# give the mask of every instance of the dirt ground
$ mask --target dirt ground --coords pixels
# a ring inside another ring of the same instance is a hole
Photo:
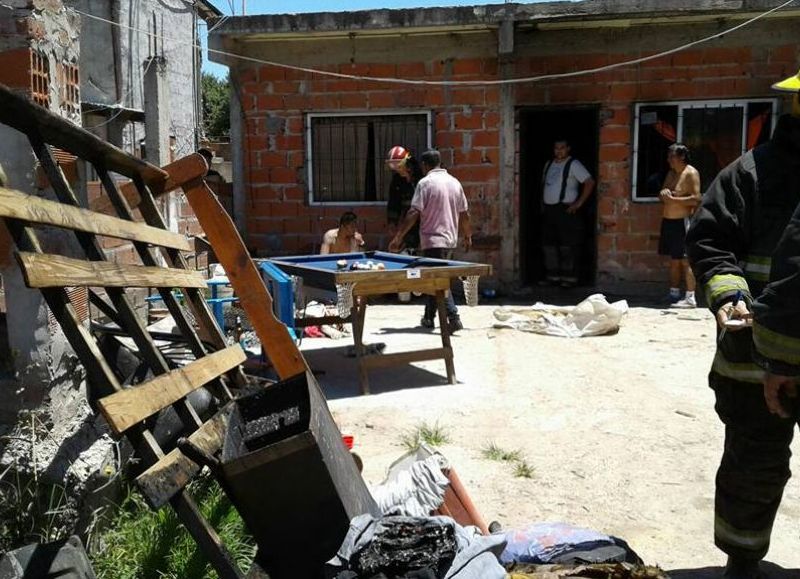
[[[461,309],[465,329],[453,338],[458,385],[447,385],[442,360],[371,372],[372,396],[359,396],[355,361],[344,354],[351,340],[305,339],[301,347],[327,394],[334,414],[344,433],[355,435],[356,449],[365,462],[364,475],[369,485],[381,482],[390,463],[404,452],[400,436],[422,422],[438,423],[448,431],[451,440],[440,449],[453,464],[487,521],[498,520],[506,529],[532,522],[561,521],[589,527],[625,538],[646,561],[673,570],[684,569],[674,577],[712,577],[718,574],[708,568],[723,564],[724,557],[712,544],[714,477],[722,446],[723,430],[713,410],[713,396],[705,381],[714,350],[713,319],[705,309],[679,315],[654,308],[631,308],[618,335],[570,340],[492,328],[494,305]],[[386,342],[388,352],[440,346],[439,333],[417,328],[421,305],[371,305],[367,312],[365,342]],[[800,577],[800,480],[790,480],[775,526],[769,560],[783,568],[770,577]],[[536,471],[531,479],[514,477],[512,465],[483,459],[481,451],[490,441],[507,450],[520,449]]]

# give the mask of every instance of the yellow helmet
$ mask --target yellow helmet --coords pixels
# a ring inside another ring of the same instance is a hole
[[[800,70],[797,74],[779,82],[772,85],[772,89],[779,91],[795,93],[800,92]]]

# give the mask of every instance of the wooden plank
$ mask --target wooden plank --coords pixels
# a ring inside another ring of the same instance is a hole
[[[0,188],[0,216],[24,220],[28,222],[48,225],[121,239],[140,242],[187,251],[193,251],[193,243],[183,235],[163,230],[140,223],[125,220],[29,195],[13,190]]]
[[[441,359],[448,360],[453,358],[452,348],[436,348],[422,350],[385,354],[372,354],[363,356],[359,361],[364,367],[369,369],[378,368],[383,368],[416,362]]]
[[[168,268],[140,266],[129,266],[105,262],[78,260],[57,255],[17,252],[15,255],[22,271],[28,287],[33,288],[84,286],[91,287],[161,287],[165,288],[180,287],[204,288],[206,284],[203,276],[198,272]]]
[[[442,344],[444,349],[450,352],[450,356],[445,358],[445,362],[448,381],[451,384],[456,384],[456,379],[449,327],[449,320],[447,314],[444,291],[437,291],[436,296],[436,302],[440,328]]]
[[[233,288],[240,300],[240,305],[245,311],[262,345],[263,350],[275,368],[280,378],[285,379],[305,371],[306,367],[305,361],[286,328],[274,315],[271,297],[232,220],[213,193],[201,179],[184,189],[188,199],[202,228],[213,246],[215,254],[224,268]]]
[[[180,450],[174,449],[169,453],[151,466],[136,478],[136,483],[150,506],[156,509],[161,507],[185,487],[202,468],[183,454]],[[195,446],[213,456],[222,446],[232,406],[228,404],[187,438]]]
[[[163,167],[162,170],[166,172],[168,176],[164,182],[155,184],[151,191],[152,195],[156,197],[173,191],[192,181],[205,175],[207,168],[206,162],[202,155],[193,153]],[[141,204],[141,196],[133,180],[120,185],[120,191],[131,209],[135,209]],[[111,214],[114,210],[114,206],[109,196],[103,196],[93,199],[90,203],[90,209],[97,212]]]
[[[410,292],[414,291],[426,294],[434,294],[440,290],[449,290],[452,282],[451,278],[447,277],[439,277],[441,278],[418,279],[380,280],[374,280],[358,282],[353,286],[353,295],[358,296],[364,296],[394,294],[400,292]]]
[[[39,134],[43,140],[51,145],[67,151],[93,163],[102,165],[115,172],[132,178],[138,174],[149,183],[156,183],[166,180],[167,174],[157,167],[127,154],[121,150],[91,133],[25,98],[12,92],[8,87],[0,84],[0,122],[18,130],[28,135]]]
[[[161,410],[245,361],[247,356],[239,345],[236,344],[225,349],[206,356],[195,361],[184,367],[178,368],[133,388],[122,390],[100,400],[99,406],[107,421],[116,434],[121,434],[129,428]]]

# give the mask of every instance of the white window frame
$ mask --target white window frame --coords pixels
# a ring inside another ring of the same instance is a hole
[[[312,141],[312,119],[317,118],[346,117],[381,117],[390,116],[425,115],[427,127],[427,148],[432,148],[432,130],[433,112],[429,110],[403,110],[399,109],[385,110],[376,110],[372,109],[359,112],[334,112],[306,113],[305,118],[307,173],[308,201],[309,206],[346,206],[350,207],[373,206],[385,206],[388,201],[318,201],[314,199],[313,160]]]
[[[638,203],[656,203],[661,201],[658,197],[637,197],[638,174],[639,128],[640,111],[641,107],[658,106],[678,106],[677,142],[683,142],[683,121],[684,111],[688,109],[738,106],[744,109],[751,103],[772,103],[772,109],[771,130],[775,129],[779,115],[778,109],[779,99],[775,98],[748,98],[744,99],[717,99],[697,101],[675,101],[641,102],[635,104],[633,123],[634,134],[633,139],[633,151],[631,171],[631,200]],[[746,153],[746,143],[747,117],[746,112],[742,116],[742,154]]]

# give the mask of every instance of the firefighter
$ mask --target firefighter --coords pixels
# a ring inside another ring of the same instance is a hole
[[[761,577],[759,564],[768,551],[772,525],[789,475],[790,443],[796,421],[771,413],[763,392],[776,392],[776,387],[791,393],[785,366],[770,367],[770,361],[785,355],[795,361],[786,344],[795,344],[798,328],[789,317],[770,308],[784,307],[771,297],[773,289],[786,286],[779,280],[764,292],[779,241],[800,201],[800,74],[773,85],[773,89],[794,92],[793,114],[781,116],[770,141],[748,152],[722,171],[706,192],[687,234],[687,251],[691,266],[718,324],[717,347],[708,381],[716,396],[716,410],[725,427],[725,447],[716,480],[715,519],[715,544],[729,556],[723,577],[730,579],[753,579]],[[756,308],[755,332],[746,322]]]

